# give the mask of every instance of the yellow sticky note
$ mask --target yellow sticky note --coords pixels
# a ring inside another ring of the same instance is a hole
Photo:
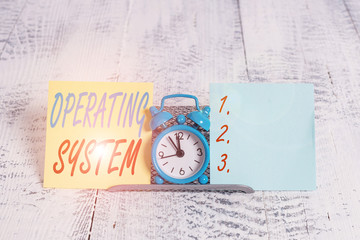
[[[45,161],[44,178],[44,187],[69,188],[92,188],[105,189],[112,186],[122,184],[150,184],[151,150],[151,138],[152,134],[149,123],[151,117],[148,108],[152,105],[153,83],[128,83],[106,82],[65,82],[53,81],[49,83]]]

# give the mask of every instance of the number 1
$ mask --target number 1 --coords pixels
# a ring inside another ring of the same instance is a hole
[[[221,112],[226,100],[227,100],[227,96],[224,97],[220,100],[223,101],[219,111],[220,114]]]

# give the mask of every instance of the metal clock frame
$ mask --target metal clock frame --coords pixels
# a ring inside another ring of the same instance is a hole
[[[152,162],[155,169],[160,176],[166,180],[173,183],[178,184],[184,184],[195,181],[197,179],[205,172],[209,163],[209,155],[210,155],[208,142],[207,141],[205,137],[197,130],[187,125],[175,125],[166,129],[159,134],[156,138],[153,144],[151,158],[152,156]],[[164,136],[169,133],[178,130],[182,131],[181,130],[190,132],[198,137],[202,143],[204,147],[205,153],[205,159],[203,165],[199,171],[194,175],[188,178],[183,179],[179,179],[173,178],[169,176],[161,170],[158,164],[156,150],[159,143]]]

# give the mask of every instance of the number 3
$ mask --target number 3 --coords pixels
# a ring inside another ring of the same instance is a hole
[[[223,171],[225,168],[226,164],[226,160],[228,156],[226,155],[228,154],[223,154],[220,156],[224,158],[220,161],[223,162],[223,166],[221,169],[219,165],[217,168],[218,168],[218,171]]]
[[[202,150],[203,149],[199,148],[196,150],[200,152],[196,155],[201,156],[203,155]]]

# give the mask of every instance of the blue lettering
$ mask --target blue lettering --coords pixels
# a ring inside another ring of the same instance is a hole
[[[64,114],[63,118],[62,127],[64,127],[66,116],[67,114],[71,112],[74,107],[75,103],[75,95],[73,93],[69,93],[66,99],[67,103],[66,102],[66,106],[64,110]],[[73,98],[73,102],[71,107],[69,110],[68,106],[69,108],[69,102],[71,97]]]
[[[120,96],[124,93],[120,92],[116,92],[118,93],[115,93],[109,96],[109,99],[114,98],[111,109],[109,116],[108,123],[108,127],[110,127],[111,119],[113,110],[117,96]]]
[[[139,118],[140,108],[143,102],[145,97],[146,97],[146,101],[143,107],[144,110],[147,106],[149,98],[149,95],[147,91],[146,94],[145,92],[141,99],[138,107],[136,121],[138,125],[140,125],[138,136],[141,137],[141,132],[145,118],[145,114],[143,114],[141,119],[139,121]]]
[[[106,109],[105,105],[106,107],[106,101],[107,93],[104,93],[104,94],[101,100],[97,111],[94,115],[95,118],[93,123],[93,127],[95,127],[98,115],[101,113],[102,113],[101,123],[101,127],[103,127],[104,114],[105,114]]]
[[[126,118],[128,111],[129,113],[129,127],[133,126],[132,125],[133,117],[134,113],[137,100],[139,93],[140,92],[137,92],[133,107],[132,108],[133,92],[130,96],[130,97],[127,108],[125,114],[124,120],[123,123],[123,127],[125,127]]]
[[[50,120],[50,124],[53,129],[56,125],[61,114],[62,107],[63,103],[63,97],[61,93],[60,92],[55,95],[55,97],[56,99],[52,109]],[[59,99],[60,97],[61,99],[61,104],[59,109],[58,114],[56,118],[55,122],[53,122],[53,116],[55,108]]]

